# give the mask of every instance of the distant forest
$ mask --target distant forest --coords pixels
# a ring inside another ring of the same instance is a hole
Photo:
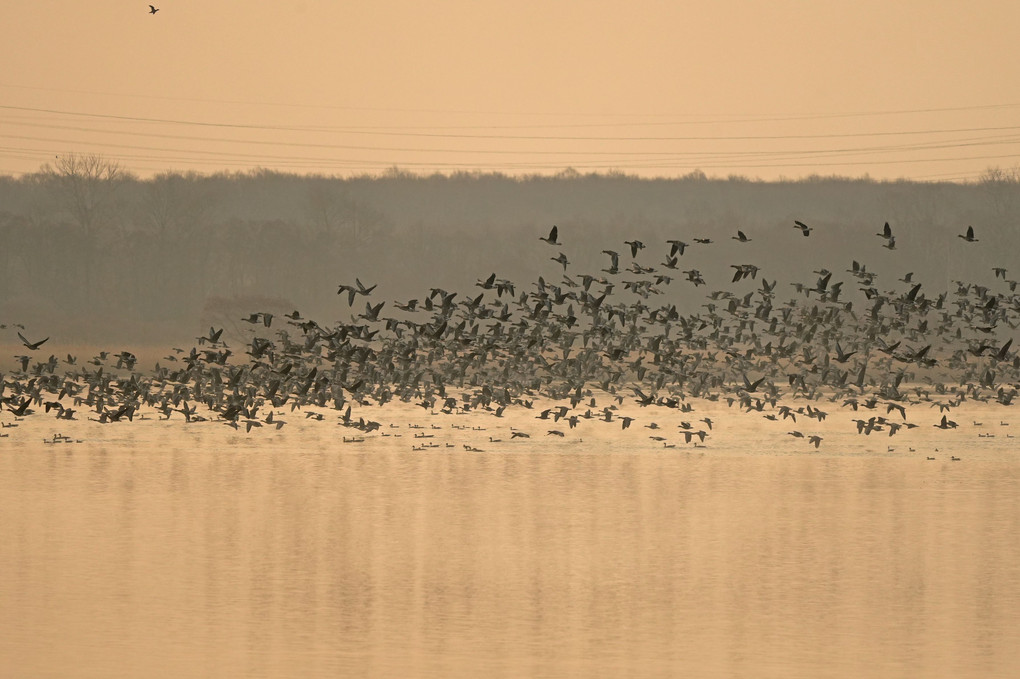
[[[166,173],[142,180],[98,156],[67,156],[31,175],[0,178],[0,324],[23,323],[34,335],[53,335],[66,344],[142,343],[160,345],[191,341],[213,324],[241,334],[240,317],[256,311],[298,311],[325,324],[361,311],[336,294],[339,283],[378,284],[373,301],[420,299],[433,287],[470,294],[476,281],[494,273],[526,290],[538,276],[559,283],[564,267],[549,259],[563,252],[569,260],[567,274],[598,273],[609,262],[603,248],[621,252],[621,268],[632,260],[624,240],[641,240],[646,246],[636,261],[661,271],[672,238],[691,243],[678,269],[700,269],[709,285],[695,289],[677,270],[667,301],[695,313],[713,290],[732,289],[743,294],[759,285],[762,277],[782,284],[815,281],[813,272],[827,267],[840,279],[855,259],[879,274],[879,288],[910,272],[934,291],[948,290],[956,279],[990,284],[993,266],[1020,269],[1020,170],[991,170],[973,184],[894,182],[828,177],[776,182],[708,178],[698,171],[678,178],[647,179],[619,174],[580,174],[569,170],[554,176],[511,177],[498,174],[413,175],[395,169],[381,176],[346,178],[285,174],[271,171],[209,175]],[[761,269],[758,279],[731,283],[732,265],[753,264]],[[897,250],[884,249],[877,234],[888,220],[896,236]],[[550,247],[538,240],[558,224],[562,248]],[[972,224],[979,239],[977,249],[955,237]],[[796,219],[814,229],[807,239],[794,227]],[[732,238],[739,228],[752,240],[743,244]],[[692,245],[695,238],[712,238],[712,245]]]

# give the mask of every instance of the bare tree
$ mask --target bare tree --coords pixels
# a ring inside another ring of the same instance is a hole
[[[54,163],[43,166],[41,174],[51,182],[61,206],[68,211],[74,220],[84,231],[90,241],[98,225],[110,215],[115,193],[129,176],[117,163],[95,153],[83,154],[72,153],[59,156]]]
[[[348,221],[351,225],[355,248],[372,243],[376,243],[388,236],[392,228],[392,224],[384,213],[378,210],[374,206],[354,200],[351,201]]]
[[[347,198],[331,183],[317,182],[308,188],[308,204],[306,212],[309,218],[319,232],[325,234],[332,233],[338,229],[347,211]]]
[[[384,236],[390,226],[384,214],[369,205],[350,197],[346,191],[324,183],[318,183],[309,188],[306,213],[320,234],[334,234],[343,235],[349,248],[356,249]]]
[[[42,179],[54,193],[58,205],[69,213],[84,235],[84,255],[81,259],[84,269],[84,285],[79,292],[84,294],[82,301],[90,308],[99,300],[96,296],[97,282],[95,274],[97,248],[96,239],[98,227],[112,221],[115,193],[130,176],[117,163],[95,153],[83,154],[72,153],[67,155],[58,156],[54,164],[43,165],[40,172]]]
[[[199,186],[201,178],[195,173],[181,174],[173,172],[165,172],[155,175],[147,185],[147,189],[143,201],[147,218],[162,240],[170,234],[185,235],[191,230],[199,227],[213,205],[213,201],[209,193],[200,191]]]
[[[989,167],[979,178],[978,182],[990,199],[992,207],[997,224],[1002,225],[1008,223],[1010,218],[1015,212],[1017,204],[1020,203],[1020,163],[1011,168]]]

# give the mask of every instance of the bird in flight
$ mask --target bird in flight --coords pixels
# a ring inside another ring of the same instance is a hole
[[[642,242],[638,240],[632,241],[625,241],[625,244],[629,245],[631,249],[632,253],[632,258],[636,258],[637,252],[645,247],[645,246]]]
[[[150,10],[149,14],[154,14],[158,12],[160,10],[159,9],[150,4],[149,6]]]
[[[557,241],[558,231],[557,226],[554,225],[551,230],[548,238],[540,237],[540,241],[541,240],[551,245],[558,245],[562,244]]]
[[[18,336],[22,342],[24,346],[31,350],[36,350],[44,343],[50,338],[48,337],[37,342],[30,342],[22,333],[18,332]]]
[[[667,240],[667,243],[671,245],[671,248],[669,257],[675,257],[678,252],[681,257],[684,253],[684,251],[688,244],[685,242],[678,240]]]

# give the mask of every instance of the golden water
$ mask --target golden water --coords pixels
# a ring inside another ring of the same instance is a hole
[[[1008,441],[953,463],[943,451],[931,462],[923,450],[886,454],[886,441],[850,436],[841,445],[830,436],[819,453],[790,438],[771,446],[654,449],[639,430],[588,439],[546,437],[532,419],[533,439],[519,446],[489,443],[485,453],[466,453],[448,427],[442,448],[412,453],[411,433],[344,445],[334,424],[293,422],[280,432],[237,433],[219,425],[69,423],[83,443],[43,444],[41,439],[59,427],[35,418],[0,441],[0,677],[674,677],[1007,677],[1020,673],[1020,463]],[[495,433],[509,439],[509,427],[490,418],[477,446]],[[873,454],[849,454],[865,442],[881,449]]]

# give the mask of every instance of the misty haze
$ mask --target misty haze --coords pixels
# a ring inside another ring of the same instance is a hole
[[[0,304],[2,318],[59,334],[62,343],[161,345],[187,341],[195,330],[214,322],[242,339],[239,315],[260,311],[289,312],[295,309],[327,322],[349,317],[348,306],[334,294],[337,283],[357,276],[380,284],[379,294],[395,300],[426,294],[431,287],[462,289],[492,272],[521,283],[557,272],[533,250],[535,237],[556,223],[574,238],[565,246],[575,271],[599,272],[603,250],[636,238],[656,249],[646,263],[660,265],[669,239],[707,237],[719,244],[701,251],[696,261],[713,290],[730,280],[730,266],[748,259],[784,286],[809,279],[815,269],[844,270],[857,258],[878,274],[899,276],[908,271],[942,292],[956,279],[986,285],[994,279],[990,264],[1009,265],[1010,261],[970,257],[949,247],[953,235],[968,224],[979,224],[985,253],[1020,252],[1020,184],[1015,172],[998,170],[972,185],[872,181],[823,177],[776,183],[740,179],[712,180],[697,172],[677,179],[644,179],[622,175],[581,175],[575,172],[520,178],[497,174],[415,175],[394,171],[382,177],[335,178],[298,176],[265,171],[211,176],[167,173],[140,180],[105,158],[91,157],[101,168],[69,167],[88,157],[58,160],[43,171],[0,181],[0,233],[5,244],[0,275],[6,294]],[[704,291],[678,284],[667,298],[687,312],[703,304]],[[886,220],[896,226],[899,251],[887,254],[870,236]],[[794,220],[807,221],[814,229],[809,239],[790,239]],[[744,249],[729,240],[738,228],[756,236]]]
[[[172,3],[10,4],[0,31],[0,267],[0,677],[528,677],[983,678],[1020,676],[1020,416],[1020,205],[1019,106],[1003,84],[1020,81],[1015,42],[1017,3],[728,3],[439,2]]]

